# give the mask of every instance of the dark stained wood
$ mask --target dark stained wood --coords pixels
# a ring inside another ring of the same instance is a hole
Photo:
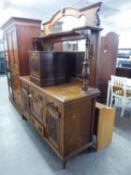
[[[4,33],[5,43],[6,41],[7,49],[6,53],[8,56],[8,61],[10,76],[10,82],[12,90],[11,98],[14,103],[19,111],[21,111],[22,106],[21,101],[21,96],[20,85],[19,76],[24,75],[28,75],[29,73],[29,65],[28,52],[29,48],[31,51],[33,48],[32,41],[32,37],[35,37],[40,35],[40,25],[41,21],[40,20],[26,19],[22,18],[12,17],[1,27]]]
[[[34,51],[29,51],[30,69],[30,80],[40,86],[49,86],[62,83],[68,82],[72,76],[74,77],[78,76],[81,72],[80,72],[78,63],[79,57],[80,55],[81,57],[81,52],[79,53],[78,51],[77,53],[73,52],[58,52]]]
[[[70,31],[56,33],[52,33],[45,36],[33,38],[33,42],[34,50],[42,51],[40,50],[49,51],[56,51],[55,48],[56,48],[55,46],[56,44],[60,44],[65,41],[69,41],[85,39],[85,36],[80,34],[83,31],[90,30],[92,33],[93,34],[97,33],[102,30],[102,28],[95,26],[87,26],[89,25],[81,27],[80,27],[73,29]],[[59,51],[62,51],[62,45],[60,45],[59,50]],[[61,47],[61,50],[60,49]]]
[[[97,64],[97,72],[96,87],[100,88],[101,94],[99,101],[104,102],[105,104],[106,100],[107,90],[108,80],[110,80],[110,76],[113,75],[115,75],[116,69],[116,62],[117,56],[118,44],[119,40],[118,39],[118,35],[116,33],[112,32],[111,32],[106,35],[102,37],[101,38],[100,55]]]
[[[116,75],[119,76],[124,77],[131,78],[131,68],[119,67],[117,67],[116,70]]]

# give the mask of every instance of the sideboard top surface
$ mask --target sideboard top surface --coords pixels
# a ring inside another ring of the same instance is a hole
[[[70,82],[66,83],[53,86],[47,87],[39,87],[39,86],[35,84],[30,81],[29,76],[22,76],[24,77],[20,77],[20,79],[33,86],[37,88],[41,91],[42,91],[46,94],[54,98],[55,98],[61,102],[64,103],[70,102],[75,100],[79,100],[92,97],[97,97],[95,96],[99,95],[99,90],[95,88],[89,87],[89,89],[87,93],[82,92],[81,86],[82,88],[82,82],[75,80],[71,80]]]

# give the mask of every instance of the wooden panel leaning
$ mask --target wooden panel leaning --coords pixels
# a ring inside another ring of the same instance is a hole
[[[97,151],[101,150],[103,148],[111,143],[112,139],[113,129],[114,125],[115,113],[115,108],[113,107],[109,107],[100,103],[96,102],[96,103],[95,107],[96,105],[95,118],[95,122],[97,123],[96,126],[96,136],[97,138],[96,143],[97,141],[96,146]]]

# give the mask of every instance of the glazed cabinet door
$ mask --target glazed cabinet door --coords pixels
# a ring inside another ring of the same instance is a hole
[[[8,35],[4,34],[4,47],[5,57],[6,71],[7,78],[8,88],[9,96],[12,101],[13,98],[12,90],[11,79],[10,68],[9,61],[8,46],[7,40],[7,36]]]
[[[60,125],[61,111],[58,104],[55,102],[51,100],[50,99],[47,103],[46,101],[46,123],[47,135],[48,139],[52,144],[55,148],[59,150],[60,144]]]
[[[29,88],[28,84],[22,82],[22,90],[21,88],[22,92],[22,113],[28,120],[30,116],[30,109],[29,94]]]
[[[30,100],[31,110],[31,115],[32,115],[37,118],[40,122],[44,123],[43,115],[44,105],[44,97],[43,93],[38,90],[38,89],[31,87],[30,88],[30,98],[31,96]]]

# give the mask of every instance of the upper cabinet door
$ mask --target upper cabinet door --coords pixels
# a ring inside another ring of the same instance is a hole
[[[14,28],[11,32],[12,46],[12,50],[14,61],[15,66],[17,69],[19,64],[18,59],[18,53],[17,42],[16,29]]]
[[[18,56],[17,43],[16,30],[17,29],[14,28],[10,29],[8,32],[7,30],[6,36],[7,44],[7,48],[9,55],[8,54],[9,58],[9,61],[10,65],[12,68],[16,68],[18,69],[19,64],[18,60]]]
[[[13,48],[12,44],[12,40],[11,33],[9,30],[6,35],[7,41],[8,55],[10,68],[11,67],[14,65],[14,59],[12,49],[13,51],[12,47]]]

